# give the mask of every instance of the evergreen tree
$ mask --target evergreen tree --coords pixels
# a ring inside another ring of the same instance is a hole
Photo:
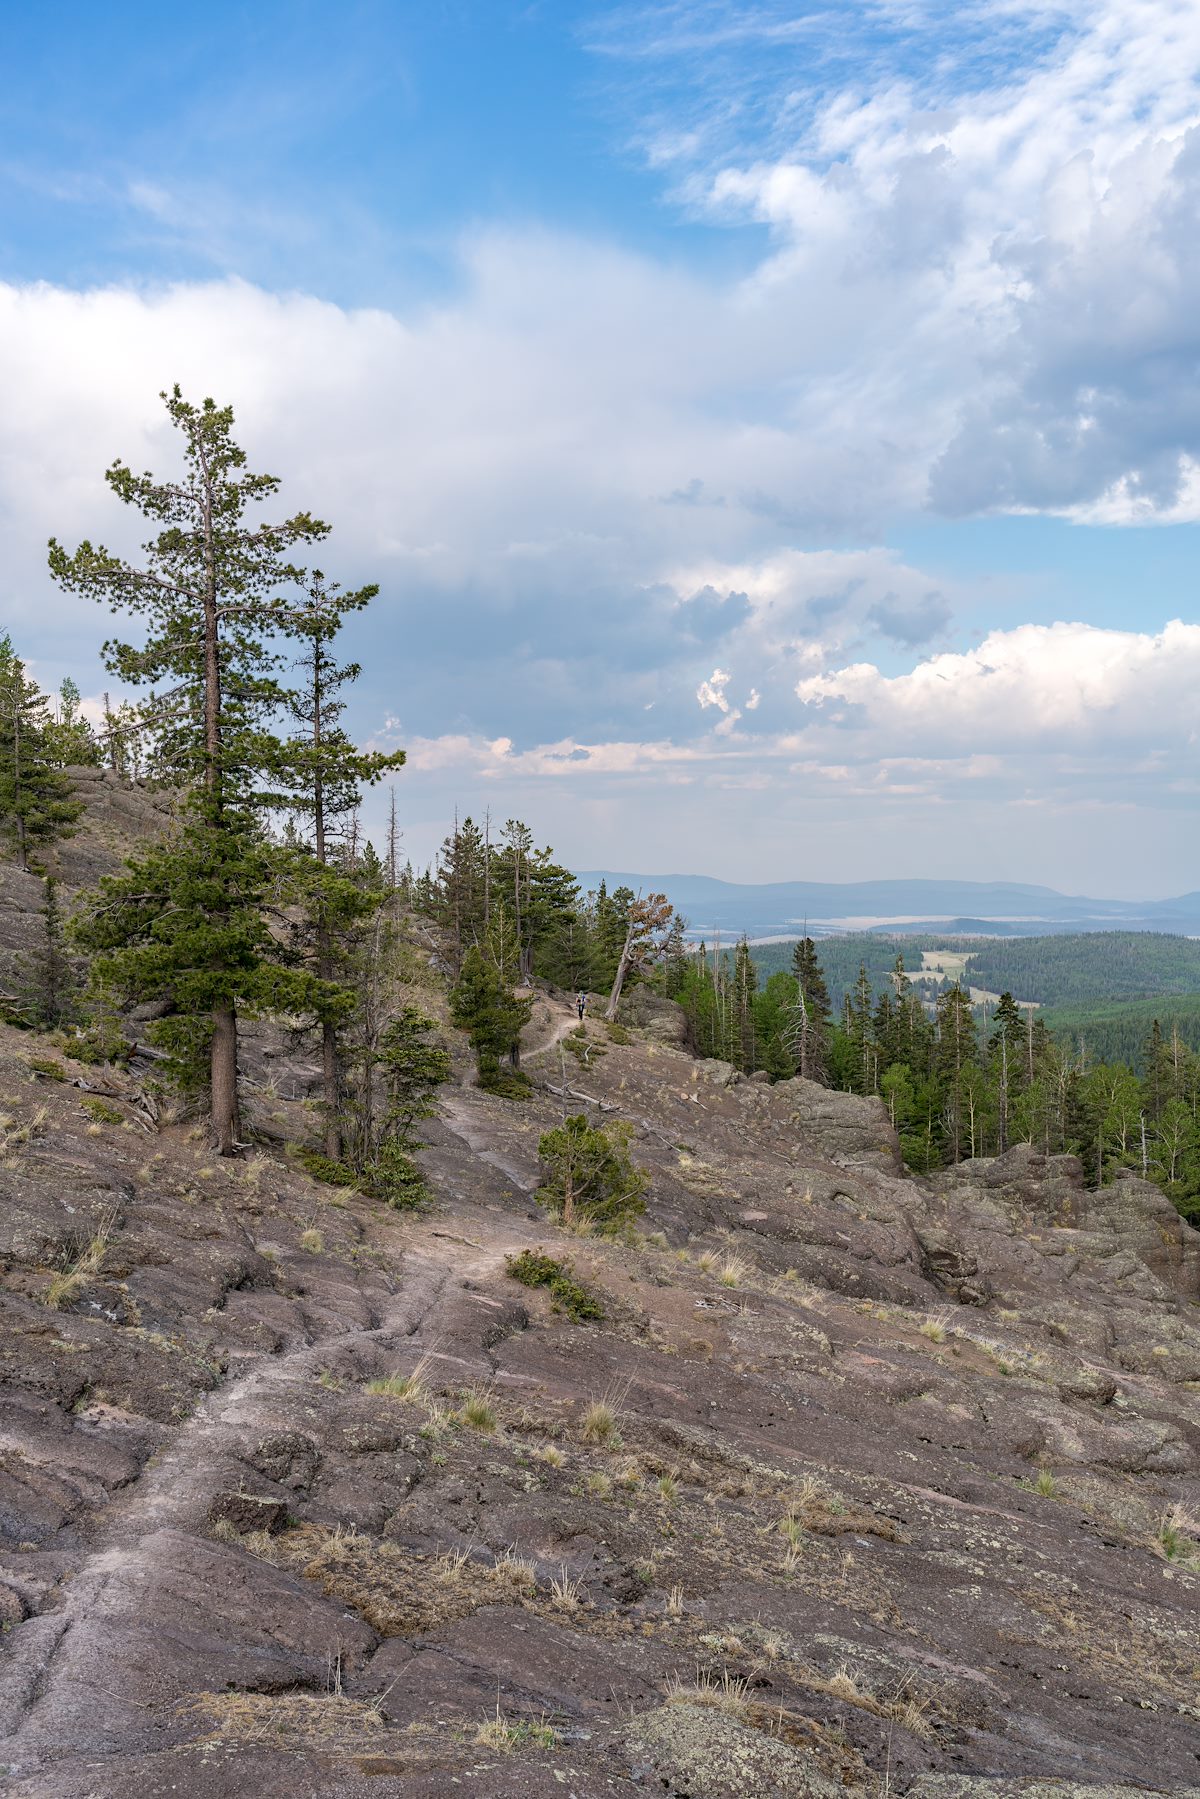
[[[51,539],[50,570],[64,589],[87,595],[145,622],[140,644],[111,641],[104,647],[108,668],[135,686],[174,681],[171,711],[155,720],[158,768],[191,795],[185,822],[172,840],[129,862],[127,874],[106,882],[85,933],[108,978],[132,998],[170,998],[173,1014],[156,1028],[181,1079],[207,1082],[215,1147],[220,1155],[234,1154],[238,1137],[238,1008],[312,1011],[325,1002],[318,979],[288,967],[263,919],[278,866],[260,826],[265,777],[278,766],[278,742],[268,728],[284,697],[276,676],[281,659],[275,638],[303,634],[304,611],[293,595],[300,572],[287,561],[290,550],[325,537],[328,528],[304,512],[273,526],[246,519],[247,509],[277,492],[275,478],[246,472],[244,454],[232,437],[232,409],[190,405],[177,388],[163,397],[170,420],[182,438],[184,473],[163,481],[115,462],[105,476],[115,494],[158,526],[139,568],[86,541],[71,555]]]
[[[452,1070],[450,1052],[430,1038],[435,1028],[433,1021],[411,1005],[405,1005],[387,1025],[380,1038],[378,1061],[384,1076],[387,1099],[384,1121],[385,1133],[404,1149],[411,1147],[413,1128],[417,1121],[434,1114],[433,1096],[438,1086],[449,1080]]]
[[[977,1041],[969,993],[956,983],[939,997],[937,1067],[943,1094],[943,1115],[947,1153],[951,1162],[958,1162],[964,1155],[964,1137],[969,1144],[977,1091],[969,1075],[973,1072],[977,1054]]]
[[[98,765],[101,759],[99,745],[89,723],[82,713],[79,687],[68,676],[61,684],[55,713],[47,728],[47,743],[51,758],[58,767]]]
[[[56,881],[47,876],[43,883],[43,904],[40,916],[40,941],[23,966],[22,972],[27,975],[24,985],[34,1022],[46,1030],[60,1030],[78,1014],[79,982],[66,951],[64,925]]]
[[[871,982],[864,965],[860,965],[859,976],[852,994],[847,996],[846,1008],[846,1031],[853,1053],[853,1089],[862,1094],[872,1094],[878,1090],[878,1048],[874,1031]]]
[[[543,1134],[539,1142],[539,1155],[547,1175],[536,1196],[570,1228],[585,1222],[609,1234],[620,1231],[644,1211],[648,1177],[632,1164],[627,1150],[629,1127],[598,1128],[590,1126],[585,1114],[568,1116],[560,1127]]]
[[[7,635],[0,639],[0,828],[15,846],[22,869],[28,870],[38,850],[71,833],[83,807],[73,799],[70,784],[59,763],[53,740],[53,726],[47,698],[27,674]]]
[[[285,809],[298,829],[299,854],[291,862],[292,888],[301,910],[301,923],[291,934],[302,965],[312,968],[323,983],[315,1008],[321,1030],[325,1152],[333,1162],[342,1159],[342,1078],[340,1037],[350,1009],[350,996],[343,979],[353,931],[384,898],[379,861],[368,843],[360,867],[332,852],[345,844],[347,828],[358,812],[361,789],[404,763],[404,752],[359,752],[340,723],[346,702],[339,695],[362,672],[356,663],[338,664],[331,648],[346,614],[363,609],[379,591],[374,585],[346,594],[317,572],[309,585],[306,605],[299,609],[292,627],[305,646],[296,666],[300,681],[286,696],[294,730],[276,752],[272,805]]]
[[[797,1070],[802,1077],[826,1085],[829,1079],[830,1005],[829,994],[813,941],[806,936],[795,945],[793,953],[793,970],[797,983],[796,1013],[791,1030],[791,1041],[796,1056]]]
[[[454,1023],[467,1032],[476,1056],[479,1083],[484,1089],[503,1090],[508,1084],[501,1075],[501,1059],[507,1055],[515,1068],[519,1061],[520,1034],[532,1008],[532,998],[519,999],[477,943],[466,952],[458,980],[450,995],[451,1016]]]
[[[1021,1051],[1025,1030],[1019,1009],[1010,992],[1004,991],[997,1004],[988,1049],[995,1081],[998,1143],[998,1152],[1002,1154],[1008,1149],[1012,1087],[1021,1070]]]

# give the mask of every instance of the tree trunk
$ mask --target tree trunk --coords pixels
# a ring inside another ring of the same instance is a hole
[[[606,1008],[605,1017],[608,1022],[615,1021],[623,986],[631,960],[634,933],[632,925],[628,928],[610,996]]]
[[[340,1120],[340,1089],[338,1048],[336,1027],[327,1020],[322,1027],[322,1064],[325,1119],[324,1140],[326,1157],[338,1163],[342,1156],[342,1136]]]
[[[211,1054],[211,1096],[214,1146],[218,1155],[231,1157],[236,1151],[238,1122],[237,1113],[237,1034],[234,1007],[215,1007],[212,1017],[213,1027]]]
[[[204,784],[209,806],[209,827],[219,831],[223,822],[223,789],[221,759],[221,674],[212,501],[206,460],[201,449],[205,486],[201,517],[204,540],[205,584],[203,600],[204,650],[204,725],[205,737]],[[233,1156],[239,1132],[237,1089],[238,1042],[235,1006],[231,1000],[213,1008],[210,1082],[214,1145],[219,1156]]]

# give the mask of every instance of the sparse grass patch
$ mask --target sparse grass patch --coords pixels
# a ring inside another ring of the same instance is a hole
[[[189,1703],[190,1708],[207,1714],[217,1726],[204,1741],[212,1743],[261,1743],[350,1751],[361,1748],[364,1735],[384,1728],[379,1700],[365,1702],[348,1699],[337,1691],[325,1695],[234,1692],[200,1694]]]
[[[90,1280],[100,1272],[111,1233],[116,1221],[115,1214],[110,1214],[100,1225],[93,1236],[62,1270],[54,1275],[43,1296],[44,1302],[49,1309],[61,1311],[70,1305]]]
[[[1164,1559],[1191,1568],[1200,1568],[1200,1520],[1190,1514],[1181,1505],[1175,1505],[1161,1520],[1153,1545]]]
[[[487,1718],[478,1726],[473,1740],[477,1747],[508,1755],[523,1749],[552,1749],[561,1742],[561,1734],[543,1719],[537,1722],[522,1720],[511,1721],[503,1718],[498,1702],[494,1716]]]

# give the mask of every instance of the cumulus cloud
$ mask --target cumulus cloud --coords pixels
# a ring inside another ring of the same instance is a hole
[[[972,651],[935,655],[906,673],[888,676],[869,662],[801,678],[795,693],[823,727],[868,734],[872,752],[878,758],[920,745],[962,750],[976,760],[981,752],[1043,750],[1127,755],[1132,746],[1183,757],[1180,774],[1196,761],[1200,731],[1192,699],[1200,679],[1200,626],[1176,620],[1155,634],[1101,628],[1081,623],[1030,625],[991,633]]]
[[[749,214],[770,227],[776,245],[748,287],[765,321],[787,308],[810,350],[796,407],[816,423],[857,417],[868,456],[867,405],[873,405],[878,441],[909,465],[933,508],[952,514],[1027,508],[1127,523],[1200,516],[1194,458],[1200,445],[1200,402],[1192,376],[1198,351],[1200,163],[1200,10],[1178,0],[1071,0],[934,8],[850,2],[830,15],[769,3],[759,8],[650,6],[602,45],[610,54],[636,57],[640,70],[719,67],[726,79],[719,95],[699,81],[694,127],[656,140],[655,163],[672,166],[694,207],[732,220]],[[731,46],[749,89],[730,105]]]

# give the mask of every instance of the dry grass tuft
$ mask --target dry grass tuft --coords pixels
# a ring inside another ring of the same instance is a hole
[[[584,1602],[586,1595],[586,1591],[581,1581],[569,1575],[564,1563],[560,1570],[560,1575],[551,1582],[551,1601],[557,1608],[570,1612],[577,1611]]]
[[[719,1678],[707,1670],[697,1669],[695,1680],[688,1685],[679,1675],[671,1675],[665,1694],[667,1705],[695,1705],[711,1708],[740,1721],[746,1721],[750,1708],[747,1699],[748,1681],[724,1669]]]
[[[49,1309],[62,1310],[69,1306],[88,1283],[98,1275],[101,1270],[109,1239],[116,1222],[116,1213],[112,1212],[104,1219],[93,1236],[75,1257],[53,1277],[43,1296],[44,1302]]]
[[[490,1394],[482,1390],[473,1390],[465,1394],[456,1415],[460,1423],[483,1434],[490,1434],[495,1431],[497,1424],[497,1414]]]
[[[919,1333],[931,1341],[940,1344],[946,1340],[949,1314],[927,1316],[918,1327]]]
[[[618,1448],[621,1441],[618,1425],[618,1414],[615,1403],[611,1398],[605,1397],[591,1401],[584,1413],[580,1428],[581,1441],[608,1448]]]
[[[495,1714],[483,1720],[476,1730],[473,1743],[478,1747],[505,1754],[510,1754],[522,1749],[548,1749],[556,1747],[561,1741],[561,1734],[543,1718],[535,1722],[524,1720],[510,1721],[504,1718],[497,1703]]]
[[[365,1389],[368,1394],[418,1402],[426,1398],[425,1378],[430,1364],[429,1357],[422,1356],[412,1371],[406,1375],[394,1370],[390,1375],[369,1380]]]
[[[320,1230],[314,1227],[310,1227],[302,1233],[300,1240],[301,1247],[305,1252],[316,1255],[322,1253],[324,1246],[323,1236]]]
[[[737,1287],[743,1283],[749,1270],[749,1265],[741,1258],[735,1255],[727,1258],[722,1265],[719,1276],[720,1283],[727,1287]]]

